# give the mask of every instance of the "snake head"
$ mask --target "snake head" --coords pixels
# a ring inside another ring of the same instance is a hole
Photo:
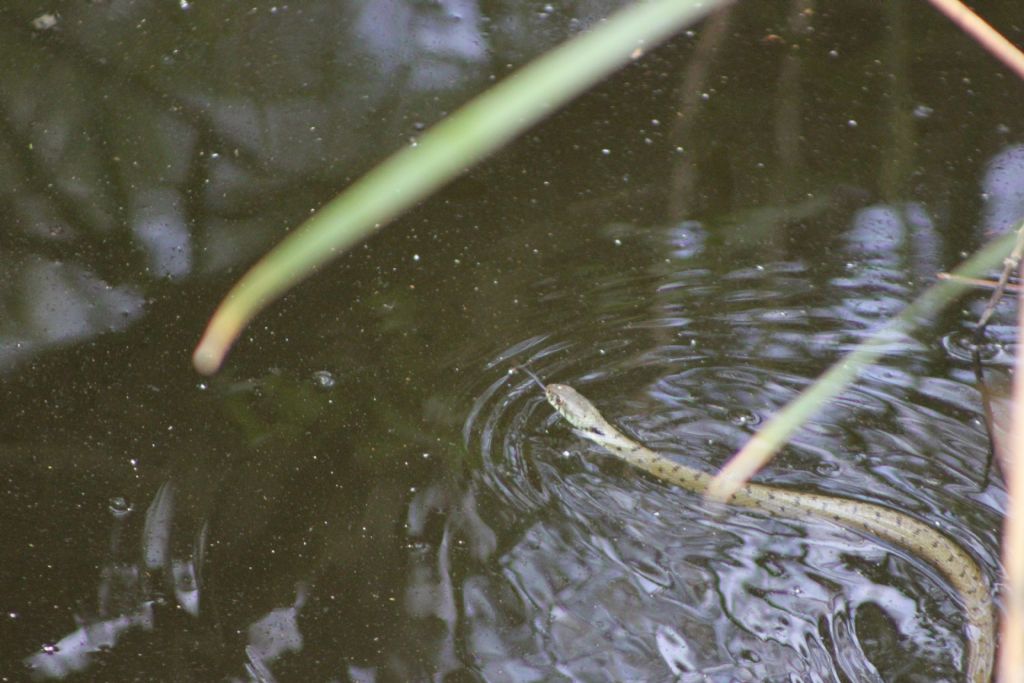
[[[545,396],[554,409],[568,421],[574,428],[590,431],[597,425],[601,425],[606,422],[598,410],[590,401],[568,385],[551,383],[545,387]]]

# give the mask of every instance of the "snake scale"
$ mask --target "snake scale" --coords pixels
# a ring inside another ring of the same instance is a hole
[[[991,683],[995,645],[995,611],[986,577],[977,563],[959,544],[927,524],[904,513],[878,505],[835,496],[808,493],[760,484],[748,484],[739,490],[729,502],[735,505],[791,518],[812,517],[831,521],[895,544],[934,566],[955,587],[966,616],[966,680],[972,683]],[[523,368],[543,388],[547,401],[579,434],[626,462],[667,482],[697,493],[703,493],[712,479],[710,474],[681,464],[632,440],[608,422],[591,402],[571,387],[563,384],[545,384],[531,372]]]

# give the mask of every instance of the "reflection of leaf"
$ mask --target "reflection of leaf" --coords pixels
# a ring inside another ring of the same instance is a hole
[[[32,299],[39,261],[61,265],[68,281],[72,272],[138,298],[196,276],[220,273],[258,255],[290,223],[385,150],[404,144],[420,122],[428,123],[483,80],[489,59],[508,61],[487,37],[478,11],[465,12],[454,21],[449,3],[322,3],[293,13],[286,8],[181,5],[146,0],[112,6],[108,3],[61,3],[56,25],[41,33],[37,23],[51,20],[36,7],[15,3],[0,7],[0,237],[4,259],[0,289],[0,340],[4,364],[52,348],[52,338],[84,340],[118,326],[103,323],[123,309],[116,297],[71,295],[57,305],[65,319],[42,326],[60,333],[41,333]],[[500,38],[535,45],[525,29]],[[71,326],[66,322],[75,315],[100,324]],[[390,12],[388,22],[375,21]]]
[[[5,297],[0,300],[0,369],[8,368],[19,360],[39,350],[72,343],[104,333],[123,329],[143,312],[143,299],[138,291],[128,286],[111,286],[81,266],[34,258],[0,263],[0,280],[6,283]]]

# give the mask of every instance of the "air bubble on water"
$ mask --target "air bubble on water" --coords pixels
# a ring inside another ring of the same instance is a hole
[[[41,647],[42,652],[49,655],[55,654],[59,652],[60,648],[56,644],[52,643],[44,643]]]
[[[413,541],[407,544],[407,549],[411,552],[416,554],[425,555],[430,551],[431,547],[429,543],[422,541]]]
[[[851,128],[855,128],[859,125],[858,124],[856,120],[851,119],[847,121],[847,126]]]
[[[925,119],[930,117],[934,113],[934,109],[923,104],[919,104],[914,108],[913,112],[913,116],[918,119]]]
[[[982,360],[992,360],[1002,352],[1001,344],[986,339],[978,346],[974,334],[968,331],[956,331],[943,336],[940,342],[942,346],[948,354],[960,360],[971,361],[976,350]]]
[[[336,384],[336,379],[330,371],[326,370],[320,370],[313,373],[313,380],[317,388],[328,390],[334,388]]]
[[[38,16],[30,22],[32,27],[36,30],[41,31],[52,29],[58,24],[58,18],[55,14],[49,13],[45,13]]]
[[[820,476],[832,476],[839,472],[840,468],[836,463],[828,462],[822,462],[816,465],[815,470]]]
[[[740,409],[729,411],[728,418],[730,422],[737,426],[748,426],[760,424],[760,417],[755,413],[751,411]]]
[[[117,518],[123,517],[129,514],[133,511],[133,506],[129,500],[122,496],[114,496],[109,499],[108,504],[110,512]]]

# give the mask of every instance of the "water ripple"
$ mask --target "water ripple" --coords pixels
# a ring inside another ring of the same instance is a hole
[[[709,508],[700,498],[636,473],[577,436],[551,410],[533,381],[510,367],[524,364],[545,380],[569,383],[591,398],[622,430],[691,466],[714,469],[842,352],[862,339],[895,308],[880,293],[878,282],[844,272],[841,287],[829,296],[812,294],[814,272],[798,263],[782,263],[717,275],[706,269],[636,271],[597,285],[583,297],[603,304],[490,355],[486,384],[470,391],[476,397],[463,429],[464,444],[482,459],[477,481],[500,508],[516,511],[522,531],[500,558],[501,575],[475,578],[466,585],[472,641],[487,640],[486,654],[476,653],[485,679],[544,680],[543,670],[585,680],[888,680],[911,659],[933,679],[952,678],[963,648],[958,609],[930,567],[904,552],[823,522],[767,519],[752,513]],[[958,538],[990,568],[994,567],[991,506],[999,504],[977,478],[985,447],[974,388],[933,372],[927,344],[910,337],[891,340],[888,358],[826,407],[801,431],[761,479],[876,502],[928,518]],[[573,297],[547,281],[545,297],[564,302]],[[893,276],[893,295],[904,295]]]

